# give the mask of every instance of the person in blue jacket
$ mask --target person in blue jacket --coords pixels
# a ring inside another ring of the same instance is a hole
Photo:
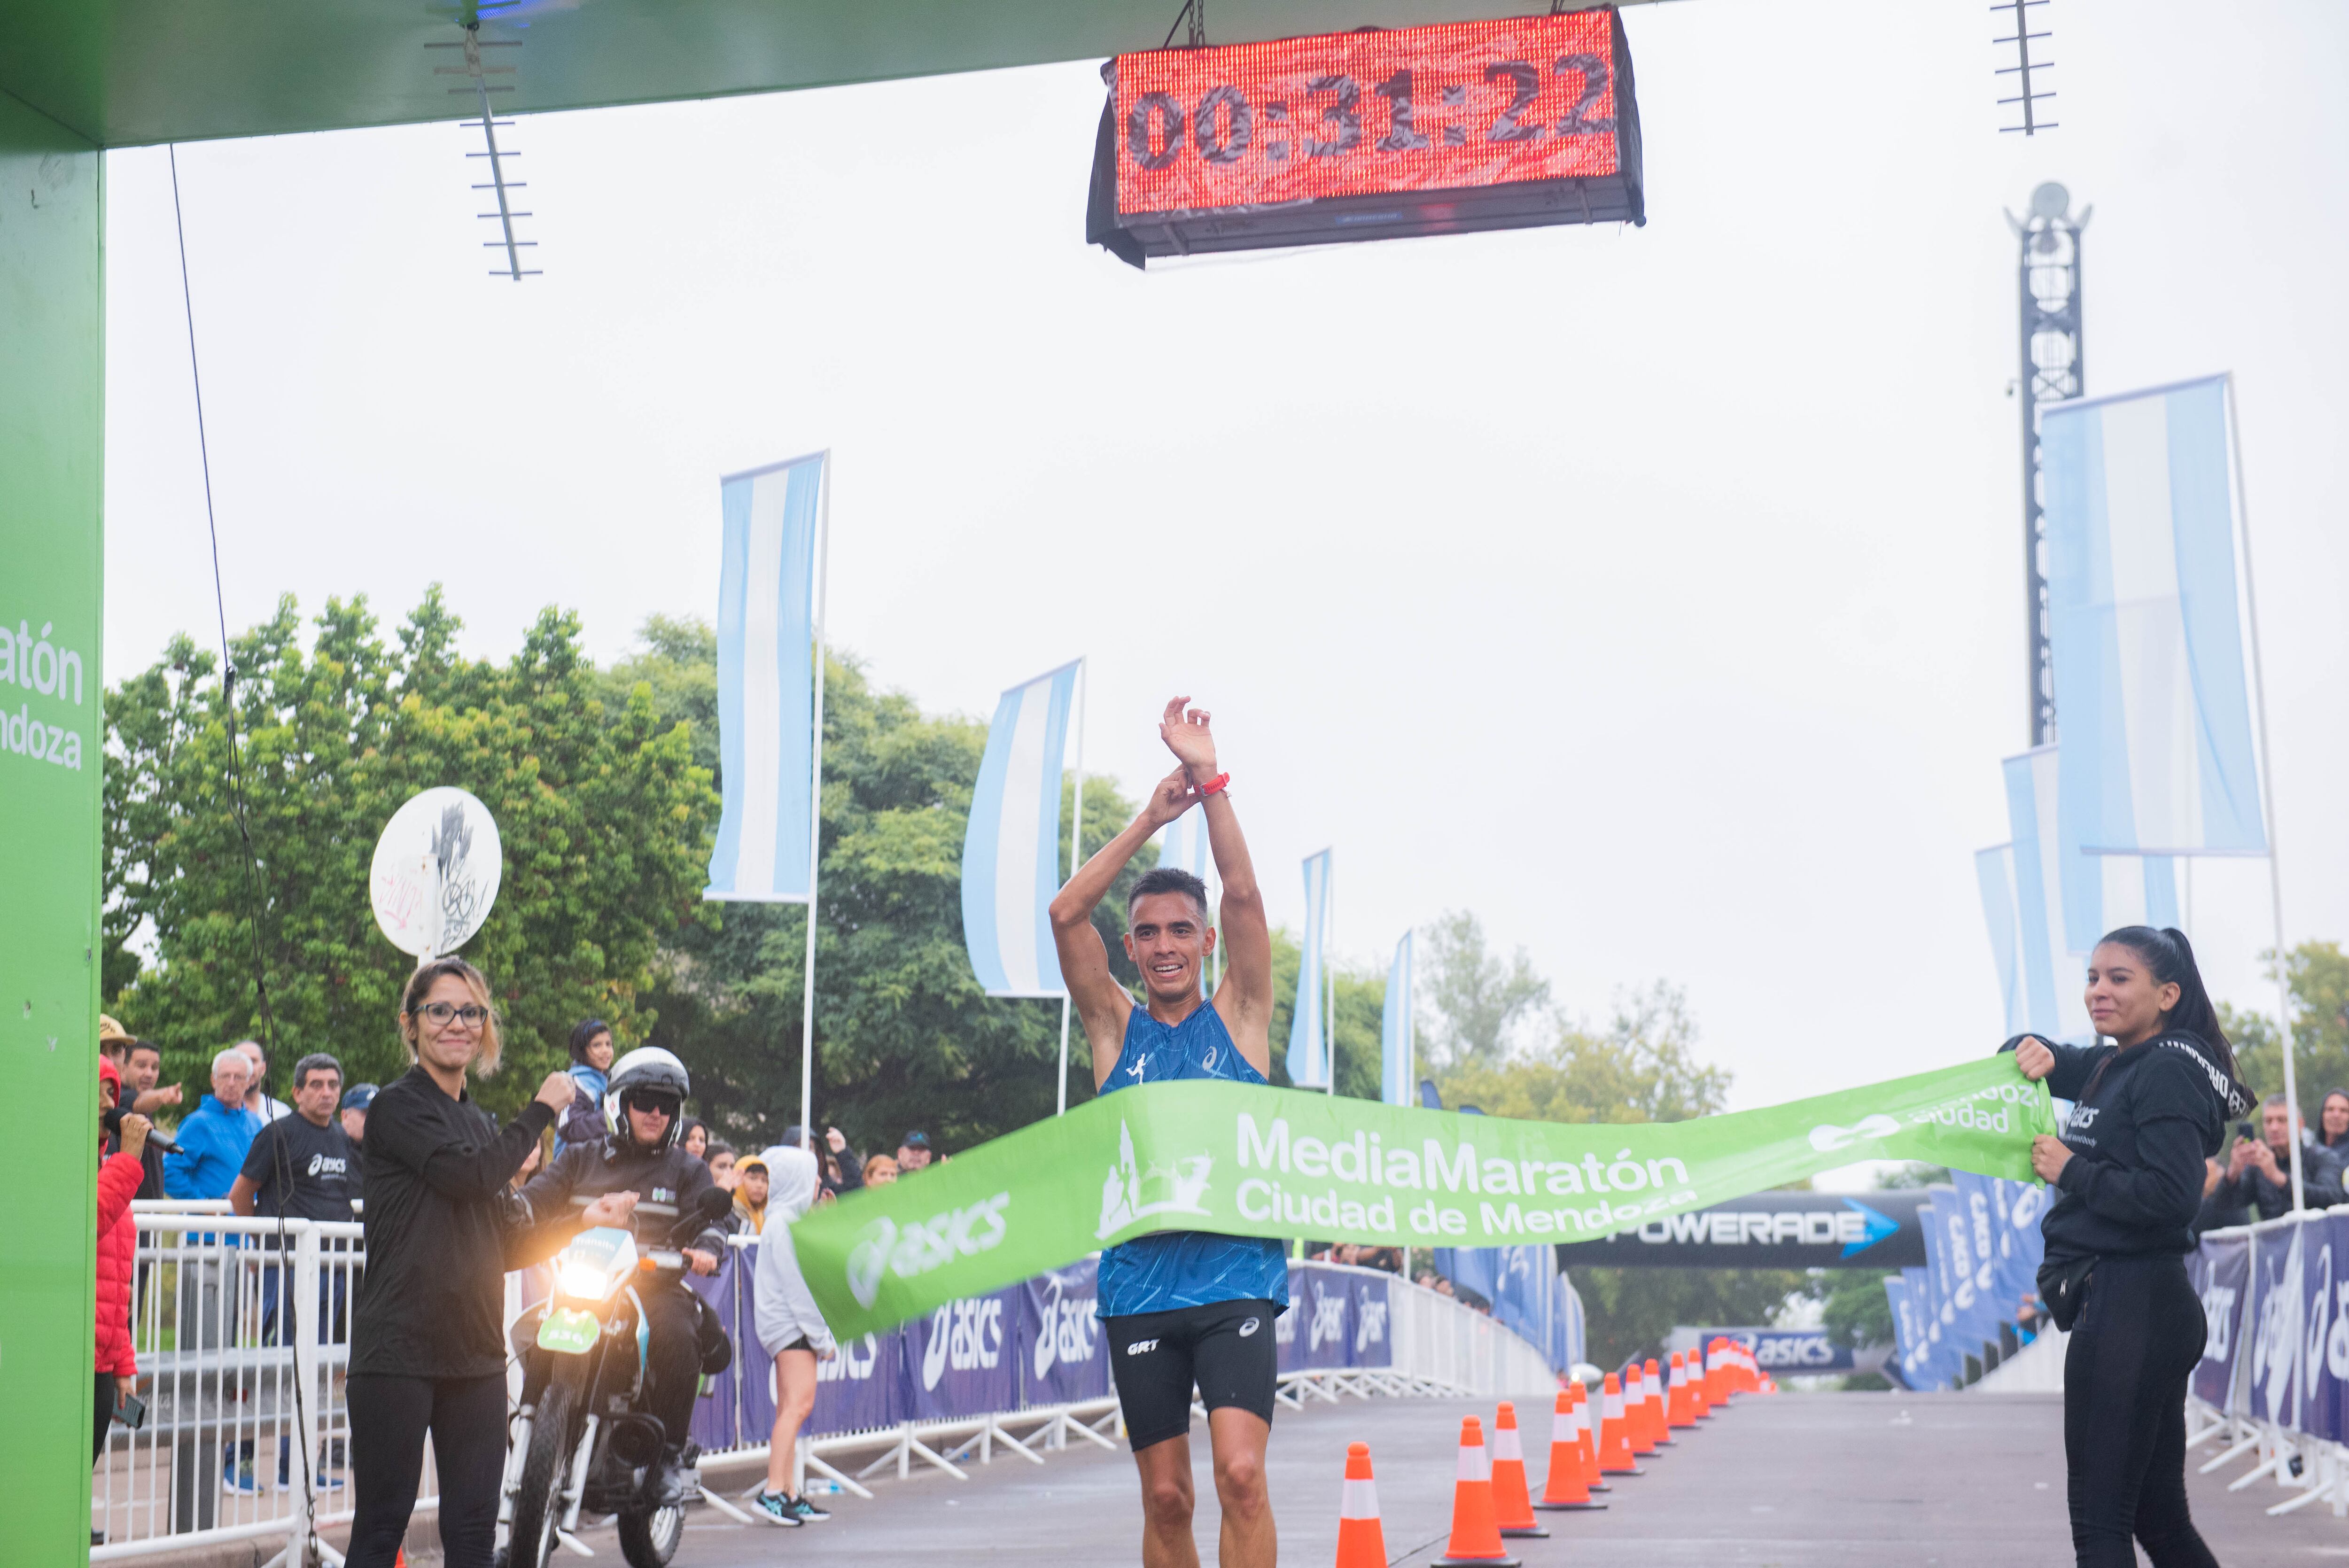
[[[1177,697],[1165,707],[1159,731],[1179,766],[1155,786],[1137,819],[1078,870],[1050,907],[1059,960],[1090,1044],[1097,1092],[1104,1095],[1149,1083],[1205,1078],[1257,1085],[1268,1082],[1274,976],[1266,909],[1218,761],[1207,715]],[[1264,1469],[1278,1373],[1275,1324],[1289,1299],[1283,1245],[1273,1240],[1170,1228],[1104,1248],[1099,1265],[1099,1308],[1140,1478],[1144,1511],[1143,1563],[1154,1568],[1197,1562],[1193,1538],[1194,1488],[1189,1432],[1194,1387],[1206,1410],[1220,1518],[1222,1568],[1272,1568],[1278,1545]],[[1126,956],[1137,966],[1147,1002],[1140,1006],[1113,975],[1092,915],[1134,853],[1161,828],[1195,807],[1202,811],[1223,889],[1219,933],[1201,879],[1176,867],[1155,867],[1136,880],[1127,898]],[[1131,1220],[1143,1187],[1138,1171],[1103,1182],[1102,1235]],[[1212,1000],[1203,995],[1201,967],[1220,939],[1227,962]]]
[[[591,1018],[579,1022],[571,1032],[569,1041],[570,1066],[567,1070],[578,1087],[573,1106],[557,1119],[555,1155],[558,1159],[568,1146],[602,1141],[611,1136],[603,1107],[615,1051],[611,1026],[602,1019]]]
[[[226,1199],[264,1123],[262,1116],[243,1106],[253,1073],[249,1056],[233,1047],[217,1053],[212,1068],[212,1094],[202,1099],[174,1133],[177,1149],[165,1156],[163,1175],[166,1196],[183,1199]],[[236,1278],[229,1258],[207,1253],[192,1266],[180,1271],[181,1347],[216,1348],[236,1343]],[[249,1439],[242,1445],[229,1443],[223,1451],[223,1489],[235,1495],[256,1494]],[[215,1241],[215,1232],[187,1238],[201,1247]]]
[[[212,1094],[201,1099],[193,1113],[184,1119],[174,1134],[177,1149],[165,1157],[164,1185],[167,1196],[184,1199],[218,1199],[226,1198],[263,1124],[260,1116],[243,1107],[250,1072],[249,1059],[235,1048],[222,1050],[213,1060],[212,1074]]]

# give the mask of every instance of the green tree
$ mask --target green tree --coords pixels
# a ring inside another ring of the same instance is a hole
[[[1549,989],[1522,947],[1506,960],[1489,951],[1480,921],[1472,913],[1455,910],[1440,917],[1424,930],[1423,969],[1425,993],[1434,1013],[1434,1026],[1429,1031],[1428,1056],[1433,1064],[1445,1067],[1498,1063],[1506,1054],[1515,1027],[1548,1006]]]
[[[1511,1059],[1491,1060],[1476,1056],[1439,1078],[1439,1088],[1447,1105],[1474,1104],[1489,1114],[1558,1122],[1635,1122],[1680,1120],[1723,1110],[1732,1075],[1698,1060],[1694,1053],[1696,1032],[1681,989],[1662,982],[1619,998],[1606,1030],[1595,1033],[1584,1026],[1557,1020],[1550,1040]]]
[[[2284,975],[2292,1000],[2294,1078],[2303,1115],[2313,1127],[2326,1089],[2349,1086],[2349,957],[2335,942],[2311,940],[2292,948]],[[2273,1013],[2268,1009],[2240,1009],[2220,1004],[2221,1023],[2236,1052],[2240,1072],[2245,1082],[2261,1095],[2282,1091],[2282,1060]],[[2274,976],[2273,949],[2261,954],[2271,984]]]
[[[652,1024],[642,1000],[663,936],[693,910],[717,802],[684,727],[660,722],[647,689],[602,690],[580,648],[576,617],[548,608],[508,662],[465,660],[453,648],[460,625],[434,585],[388,645],[363,598],[328,601],[306,649],[294,599],[232,644],[233,682],[185,635],[174,639],[161,661],[109,692],[104,975],[110,1010],[138,1034],[162,1041],[169,1077],[201,1087],[217,1047],[264,1029],[263,990],[279,1072],[307,1050],[335,1052],[351,1078],[388,1081],[409,1066],[394,1024],[399,989],[414,965],[375,928],[367,882],[375,841],[392,811],[422,788],[456,784],[481,799],[498,822],[505,858],[501,892],[487,923],[465,950],[494,985],[510,1071],[481,1089],[492,1106],[519,1105],[562,1051],[572,1022],[599,1013],[626,1033]]]
[[[1571,1268],[1571,1249],[1560,1248],[1569,1265],[1569,1275],[1586,1308],[1587,1356],[1594,1365],[1611,1369],[1635,1356],[1659,1356],[1675,1326],[1711,1327],[1771,1325],[1806,1281],[1801,1271],[1662,1268]]]

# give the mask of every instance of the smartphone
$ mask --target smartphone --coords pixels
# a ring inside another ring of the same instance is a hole
[[[2237,1137],[2245,1141],[2255,1142],[2260,1140],[2254,1129],[2253,1124],[2246,1120],[2235,1123],[2235,1130]]]
[[[146,1402],[136,1395],[125,1395],[119,1398],[114,1412],[114,1419],[133,1431],[142,1429],[147,1410]]]

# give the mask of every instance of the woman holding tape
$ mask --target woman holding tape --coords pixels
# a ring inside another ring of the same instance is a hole
[[[2068,1504],[2076,1560],[2082,1568],[2134,1568],[2133,1536],[2157,1568],[2217,1568],[2191,1520],[2184,1483],[2184,1401],[2189,1376],[2204,1350],[2207,1323],[2184,1266],[2209,1157],[2220,1149],[2226,1122],[2248,1112],[2254,1099],[2236,1078],[2234,1058],[2183,933],[2136,925],[2108,933],[2090,955],[2085,1002],[2094,1026],[2111,1045],[2053,1046],[2027,1035],[2009,1043],[2023,1073],[2076,1105],[2062,1136],[2034,1139],[2033,1166],[2058,1192],[2042,1225],[2046,1245],[2039,1292],[2059,1327],[2070,1330],[2064,1384]]]

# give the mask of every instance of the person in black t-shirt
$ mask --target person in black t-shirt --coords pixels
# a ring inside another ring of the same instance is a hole
[[[2046,1248],[2039,1291],[2058,1327],[2070,1330],[2064,1377],[2067,1499],[2076,1561],[2084,1568],[2135,1568],[2135,1540],[2159,1568],[2217,1568],[2191,1520],[2183,1476],[2187,1381],[2206,1347],[2206,1315],[2184,1266],[2211,1158],[2229,1121],[2252,1103],[2183,933],[2129,925],[2106,934],[2090,955],[2085,1002],[2094,1027],[2116,1044],[2076,1048],[2023,1037],[2011,1043],[2021,1072],[2075,1104],[2061,1135],[2033,1139],[2033,1169],[2058,1192],[2042,1224]]]

